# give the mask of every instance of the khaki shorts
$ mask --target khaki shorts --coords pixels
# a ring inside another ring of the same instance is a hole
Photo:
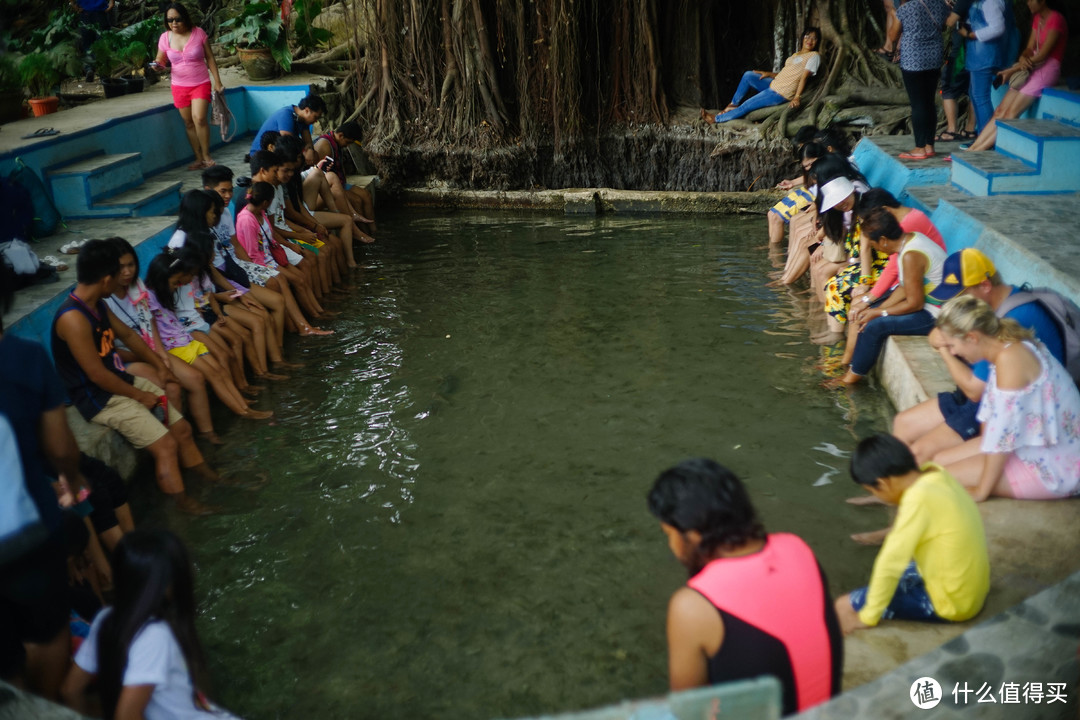
[[[115,430],[137,449],[145,448],[165,436],[169,431],[143,404],[129,397],[113,395],[105,406],[91,421]],[[133,385],[138,389],[159,396],[165,394],[162,389],[148,380],[135,376]],[[184,419],[183,415],[170,403],[168,409],[170,426]]]

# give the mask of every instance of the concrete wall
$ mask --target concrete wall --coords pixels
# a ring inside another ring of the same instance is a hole
[[[161,106],[152,109],[112,118],[97,126],[59,136],[0,154],[0,174],[9,174],[15,167],[16,156],[43,176],[50,170],[99,153],[112,154],[142,152],[142,174],[148,176],[190,161],[191,153],[182,122],[173,106]],[[296,102],[307,94],[309,85],[294,86],[248,87],[227,88],[225,92],[228,105],[236,120],[236,136],[257,131],[264,120],[276,109]],[[211,147],[222,145],[219,128],[211,126]],[[117,108],[121,112],[124,106],[118,103]]]

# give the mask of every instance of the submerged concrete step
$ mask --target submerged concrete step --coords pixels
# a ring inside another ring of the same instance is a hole
[[[141,165],[141,152],[116,154],[100,154],[48,171],[47,176],[55,203],[63,216],[76,216],[81,211],[90,208],[94,202],[136,187],[144,181]]]

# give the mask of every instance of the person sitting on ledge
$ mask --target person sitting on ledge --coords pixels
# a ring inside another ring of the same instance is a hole
[[[1033,334],[1013,320],[998,318],[990,305],[974,297],[957,297],[945,304],[937,321],[950,352],[968,362],[989,361],[991,369],[976,419],[982,424],[982,435],[935,456],[935,461],[946,466],[979,502],[992,496],[1044,500],[1080,495],[1080,391],[1064,366],[1051,355],[1045,346],[1034,341]]]
[[[974,500],[955,478],[937,464],[929,463],[920,467],[906,445],[892,435],[880,434],[862,440],[853,453],[849,467],[853,480],[884,503],[898,506],[896,521],[874,563],[869,584],[837,599],[835,607],[844,634],[877,625],[882,619],[900,619],[933,622],[969,620],[980,612],[990,587],[989,561],[982,519]]]
[[[650,511],[660,522],[673,554],[690,571],[690,581],[672,595],[668,610],[669,681],[672,691],[771,674],[782,683],[783,714],[792,714],[824,702],[839,693],[842,678],[843,643],[825,577],[811,549],[799,537],[788,533],[765,534],[744,485],[731,471],[708,459],[691,459],[660,474],[647,497]]]
[[[801,49],[787,59],[784,67],[779,73],[753,70],[744,73],[731,102],[724,110],[714,116],[702,108],[700,117],[710,124],[721,123],[743,117],[755,110],[789,102],[792,109],[798,109],[801,105],[801,95],[810,76],[815,75],[820,67],[821,58],[816,49],[820,44],[821,34],[817,27],[809,27],[803,32]],[[747,95],[752,91],[758,92],[747,101]]]
[[[175,376],[134,330],[116,319],[103,300],[115,292],[120,271],[121,251],[115,243],[103,240],[92,240],[81,247],[77,260],[77,284],[59,308],[53,322],[51,339],[54,362],[72,403],[86,420],[115,429],[136,448],[148,450],[154,458],[158,485],[161,490],[175,499],[178,509],[189,514],[209,514],[215,510],[186,494],[180,467],[189,469],[207,481],[220,482],[221,478],[206,462],[194,441],[191,426],[174,405],[162,402],[165,391],[156,384],[127,372],[114,347],[114,339],[118,337],[139,358],[154,367],[161,379],[178,383]]]

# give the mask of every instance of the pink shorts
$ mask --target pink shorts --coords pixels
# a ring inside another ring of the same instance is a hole
[[[209,102],[211,98],[211,82],[208,81],[198,86],[177,86],[173,85],[171,88],[174,100],[174,106],[177,108],[183,108],[190,107],[193,99],[200,99]]]
[[[1009,456],[1004,469],[1004,476],[1008,481],[1015,499],[1041,500],[1051,500],[1063,497],[1050,492],[1039,478],[1035,470],[1013,453]]]
[[[1019,89],[1020,93],[1030,97],[1037,98],[1041,97],[1043,90],[1057,83],[1061,73],[1061,64],[1056,58],[1048,58],[1042,65],[1031,72],[1028,81]]]

